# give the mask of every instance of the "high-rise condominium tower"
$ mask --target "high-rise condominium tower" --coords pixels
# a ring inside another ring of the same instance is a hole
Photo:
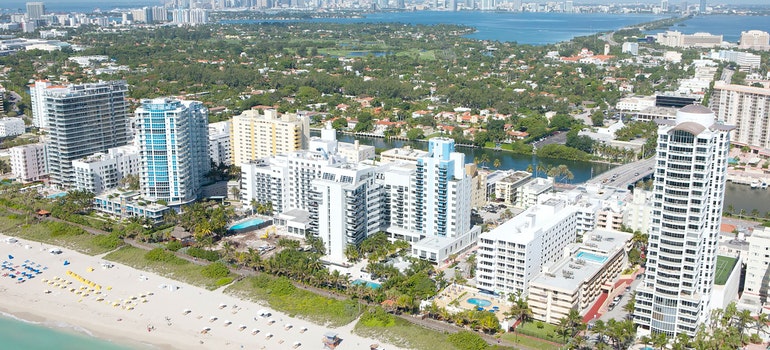
[[[720,231],[729,145],[729,132],[732,127],[717,122],[714,113],[707,108],[697,105],[691,105],[680,109],[675,120],[659,121],[653,202],[652,222],[650,227],[646,270],[643,281],[637,289],[634,320],[643,329],[672,336],[682,333],[693,335],[697,329],[708,318],[716,264],[718,237]]]
[[[62,187],[73,187],[75,182],[74,171],[70,162],[100,152],[105,152],[110,148],[128,144],[131,138],[130,133],[126,98],[127,86],[125,81],[112,81],[92,84],[61,86],[48,86],[36,99],[43,105],[48,132],[45,142],[48,150],[48,165],[51,182]]]
[[[204,175],[210,170],[210,161],[208,149],[208,111],[199,101],[183,101],[166,98],[143,100],[141,106],[135,112],[139,128],[140,156],[142,163],[140,182],[142,195],[150,199],[166,201],[169,206],[178,206],[195,200],[199,194]]]

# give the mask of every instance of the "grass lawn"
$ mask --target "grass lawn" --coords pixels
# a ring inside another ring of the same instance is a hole
[[[78,228],[73,227],[72,233],[77,232],[77,234],[68,234],[54,235],[49,225],[45,222],[38,222],[33,219],[26,219],[21,216],[5,212],[0,213],[0,232],[21,238],[44,243],[54,245],[73,250],[89,255],[97,255],[105,253],[113,249],[109,247],[100,246],[97,242],[98,237],[90,234]]]
[[[368,327],[359,322],[355,326],[353,332],[358,335],[375,339],[380,339],[385,342],[404,348],[420,350],[432,350],[436,349],[447,350],[460,350],[451,344],[447,339],[448,334],[420,327],[396,317],[394,325],[385,327]]]
[[[736,264],[737,260],[736,258],[718,255],[717,258],[716,270],[714,279],[715,279],[714,283],[717,285],[724,285],[726,282]]]
[[[142,270],[150,271],[169,278],[205,288],[211,290],[218,288],[217,279],[203,276],[201,272],[203,267],[175,257],[172,262],[162,262],[152,261],[145,258],[147,251],[130,246],[125,246],[120,249],[106,255],[105,259],[133,267]]]
[[[549,342],[520,335],[513,333],[507,333],[502,336],[502,338],[512,343],[521,345],[528,348],[544,350],[558,350],[560,347]]]
[[[257,302],[266,301],[271,308],[288,314],[293,317],[299,317],[313,322],[331,327],[339,327],[353,322],[361,313],[361,309],[358,303],[352,300],[339,300],[327,297],[297,288],[285,278],[276,278],[264,274],[259,276],[246,278],[233,284],[227,288],[225,292],[234,296]]]
[[[516,327],[516,332],[538,338],[547,340],[552,342],[563,343],[563,339],[557,335],[556,330],[556,326],[547,323],[534,321],[535,322],[528,322],[520,325]],[[538,325],[542,325],[542,328],[538,328]]]

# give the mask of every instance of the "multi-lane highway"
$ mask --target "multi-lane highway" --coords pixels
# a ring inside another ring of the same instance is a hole
[[[635,183],[654,172],[655,157],[623,165],[601,174],[588,181],[588,183],[597,184],[603,184],[614,187],[623,188]]]

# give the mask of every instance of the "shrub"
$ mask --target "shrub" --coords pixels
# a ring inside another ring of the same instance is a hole
[[[543,329],[545,325],[544,324],[543,322],[539,321],[536,322],[536,327],[539,329]]]
[[[63,236],[78,235],[86,233],[86,232],[78,227],[59,222],[47,222],[46,225],[50,231],[52,237]]]
[[[201,270],[201,274],[206,277],[213,278],[223,278],[228,276],[230,272],[228,268],[223,263],[219,262],[215,262],[206,266]]]
[[[173,251],[175,252],[182,248],[183,248],[183,246],[181,242],[177,241],[171,241],[166,244],[166,249],[170,250],[168,251]]]
[[[395,317],[384,310],[380,307],[372,307],[362,314],[360,320],[361,324],[368,327],[389,327],[395,325]]]
[[[230,284],[233,280],[233,278],[231,277],[223,277],[225,278],[221,278],[216,281],[216,286],[219,287]]]
[[[174,254],[161,248],[156,248],[149,251],[145,254],[145,259],[152,261],[159,262],[173,262],[176,258]]]
[[[221,259],[221,255],[215,251],[207,250],[195,247],[191,247],[187,249],[186,253],[191,256],[213,262]]]
[[[122,241],[117,234],[110,234],[108,235],[98,235],[93,238],[93,243],[99,247],[107,249],[114,249],[118,247],[122,242]]]
[[[749,339],[751,343],[756,344],[760,344],[762,343],[762,339],[761,338],[758,334],[754,333],[753,335],[752,333]]]
[[[448,337],[449,342],[457,348],[461,350],[486,350],[489,346],[486,341],[482,338],[478,334],[466,331],[462,331],[456,333],[450,334]]]

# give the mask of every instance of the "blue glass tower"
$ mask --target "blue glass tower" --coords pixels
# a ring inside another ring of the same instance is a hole
[[[197,199],[205,175],[210,169],[210,162],[208,152],[208,111],[199,101],[182,101],[166,98],[143,100],[141,106],[135,112],[139,129],[140,156],[142,160],[142,170],[140,180],[142,195],[148,199],[165,201],[170,206],[177,206],[191,202]]]

